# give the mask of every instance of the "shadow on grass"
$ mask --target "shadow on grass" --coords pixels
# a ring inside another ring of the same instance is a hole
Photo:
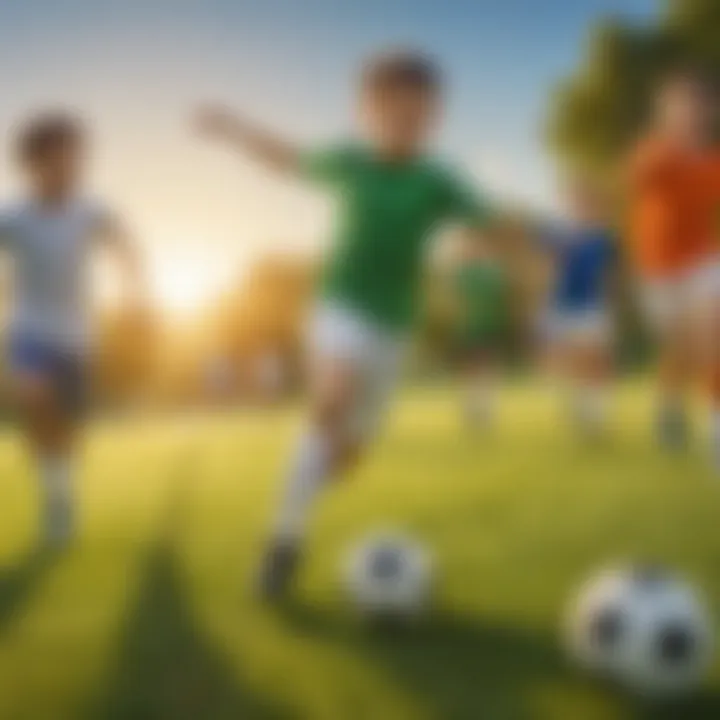
[[[39,547],[29,552],[20,563],[0,574],[0,639],[9,628],[28,599],[46,575],[58,555],[45,547]]]
[[[223,720],[227,719],[262,720],[284,717],[264,700],[239,685],[237,677],[222,655],[197,625],[186,591],[177,555],[177,544],[181,536],[186,501],[185,488],[177,488],[175,500],[161,534],[150,551],[145,564],[140,592],[129,610],[117,659],[108,682],[100,691],[91,705],[81,716],[87,720]]]
[[[633,709],[633,717],[639,720],[717,720],[720,716],[720,694],[716,692],[708,691],[686,700],[659,704],[641,703],[630,701],[630,705]]]
[[[283,616],[295,632],[343,645],[351,652],[365,657],[375,667],[384,668],[391,679],[399,683],[429,710],[427,716],[453,720],[487,718],[495,720],[529,720],[526,710],[526,692],[539,681],[559,676],[565,670],[563,661],[550,639],[521,631],[488,624],[484,625],[459,617],[435,615],[413,627],[373,627],[326,609],[293,603],[283,607]]]
[[[459,617],[435,615],[414,627],[371,627],[332,610],[294,602],[283,606],[283,617],[296,633],[346,647],[350,652],[364,657],[375,667],[384,668],[390,677],[424,704],[428,716],[451,720],[474,720],[481,718],[496,720],[534,720],[532,699],[543,686],[552,689],[560,683],[588,691],[588,703],[594,696],[611,691],[572,671],[557,647],[555,638]],[[661,706],[640,704],[630,699],[617,696],[618,702],[634,720],[707,720],[720,718],[720,696],[708,693],[683,703]]]

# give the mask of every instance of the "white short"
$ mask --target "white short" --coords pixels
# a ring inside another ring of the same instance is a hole
[[[552,344],[570,344],[582,346],[607,346],[612,342],[613,334],[613,323],[608,313],[603,307],[595,307],[576,310],[551,309],[544,315],[542,323],[542,334],[545,340]]]
[[[659,335],[663,335],[684,321],[709,303],[720,301],[720,256],[704,262],[675,277],[645,281],[641,286],[640,300],[643,312],[652,330]]]
[[[341,361],[347,363],[358,376],[360,387],[355,405],[352,409],[348,430],[355,439],[367,440],[377,432],[398,381],[406,347],[405,338],[383,328],[354,310],[337,304],[328,303],[320,306],[315,312],[311,320],[308,340],[311,370],[322,372],[323,361]]]

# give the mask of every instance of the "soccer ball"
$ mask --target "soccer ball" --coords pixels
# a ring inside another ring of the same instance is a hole
[[[612,678],[636,693],[650,696],[682,694],[690,691],[703,681],[712,661],[713,645],[712,622],[701,601],[691,587],[663,569],[651,567],[633,567],[603,572],[584,587],[568,614],[568,641],[571,654],[586,669]]]
[[[364,615],[395,619],[415,617],[421,613],[427,603],[431,584],[432,564],[429,556],[421,545],[411,539],[395,533],[381,533],[367,538],[352,549],[347,558],[345,569],[346,588],[353,602]]]

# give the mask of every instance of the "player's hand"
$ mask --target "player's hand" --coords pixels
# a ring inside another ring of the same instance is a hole
[[[238,123],[236,116],[228,109],[218,105],[203,105],[196,111],[193,124],[197,132],[204,136],[212,138],[226,138],[232,135]]]

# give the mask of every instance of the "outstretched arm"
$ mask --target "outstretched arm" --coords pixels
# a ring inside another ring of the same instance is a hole
[[[491,201],[482,193],[476,190],[473,183],[461,175],[450,174],[446,176],[445,209],[445,218],[460,225],[465,236],[469,241],[476,240],[489,243],[504,251],[513,250],[517,242],[518,231],[517,224],[513,220],[511,214]]]
[[[204,106],[196,113],[195,126],[201,134],[245,153],[254,159],[272,169],[281,172],[299,172],[301,164],[301,154],[298,148],[242,117],[225,108],[218,106]]]

